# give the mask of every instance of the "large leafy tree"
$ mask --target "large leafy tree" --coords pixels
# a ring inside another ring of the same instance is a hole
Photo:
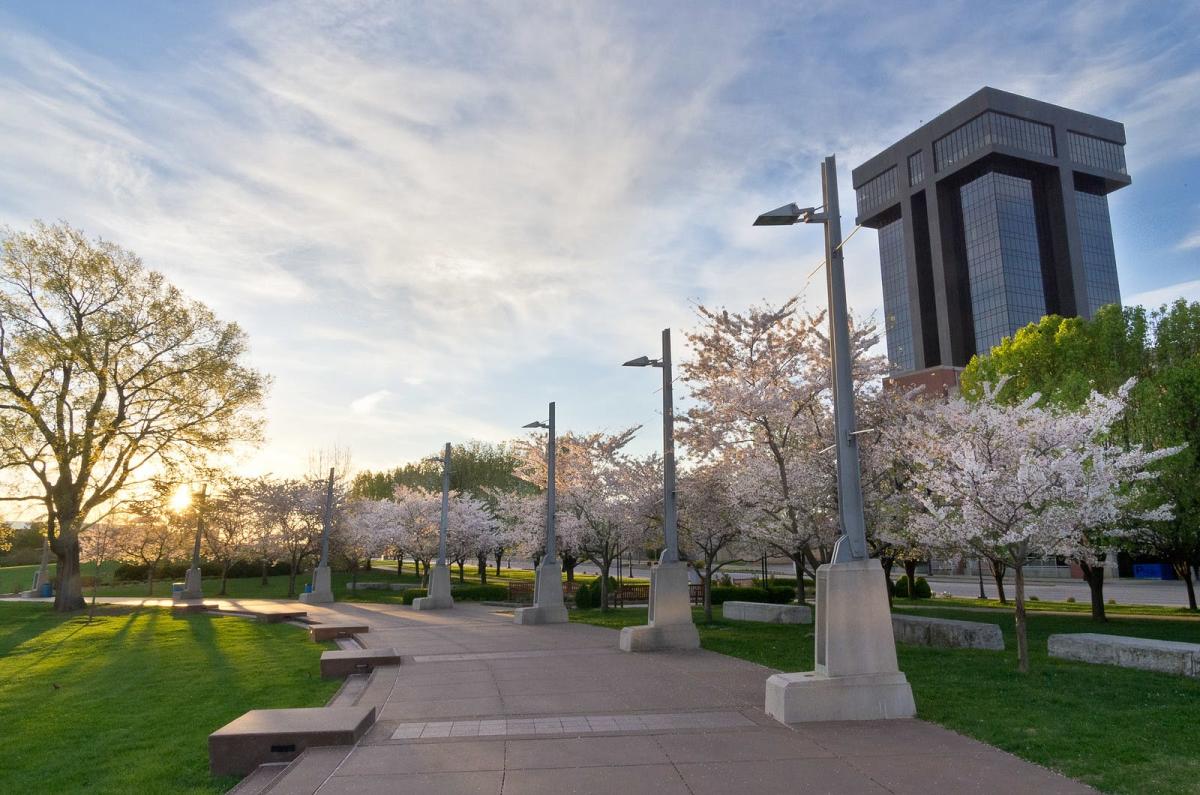
[[[1138,379],[1128,398],[1125,411],[1110,431],[1114,442],[1129,448],[1139,444],[1151,449],[1184,446],[1181,451],[1154,464],[1159,476],[1148,490],[1150,502],[1174,504],[1174,517],[1168,521],[1149,523],[1132,540],[1138,549],[1167,559],[1186,586],[1191,609],[1198,609],[1192,570],[1200,566],[1200,303],[1180,300],[1152,311],[1139,307],[1105,306],[1090,320],[1050,316],[1023,329],[984,356],[974,357],[962,375],[963,393],[969,397],[979,397],[984,384],[1008,379],[998,398],[1014,404],[1039,393],[1044,403],[1073,408],[1083,405],[1092,389],[1112,396],[1128,378]],[[1086,577],[1092,585],[1103,580],[1103,567],[1082,563]]]
[[[257,412],[268,380],[245,363],[247,337],[237,325],[220,321],[208,307],[185,296],[156,272],[146,269],[135,255],[109,242],[88,240],[82,232],[65,225],[37,225],[29,232],[0,232],[0,468],[17,477],[17,487],[1,499],[41,504],[47,517],[47,536],[57,559],[56,610],[82,608],[79,535],[95,512],[110,504],[145,474],[160,474],[261,435]]]

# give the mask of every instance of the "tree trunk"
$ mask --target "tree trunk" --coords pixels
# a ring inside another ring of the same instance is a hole
[[[403,575],[403,563],[404,559],[402,550],[397,552],[397,561],[396,572],[398,577]],[[419,576],[419,570],[418,573]]]
[[[602,612],[609,612],[609,592],[608,579],[611,563],[611,559],[603,559],[601,568],[600,579],[600,585],[601,607]]]
[[[1007,568],[1004,564],[989,558],[989,563],[994,581],[997,587],[998,593],[998,598],[1001,604],[1007,604],[1006,594],[1004,588],[1004,576]]]
[[[501,571],[503,555],[503,550],[501,550],[496,553],[495,560],[495,573],[497,577],[501,576]]]
[[[365,571],[372,571],[372,563],[371,556],[367,554],[366,558],[366,562]]]
[[[891,586],[890,573],[894,565],[894,558],[888,558],[885,563],[881,560],[885,581],[885,589],[888,597],[889,609],[893,604],[893,589]]]
[[[486,554],[480,554],[477,561],[480,580],[481,584],[487,584],[487,575],[488,577],[487,566],[488,561]]]
[[[1172,566],[1177,576],[1184,581],[1187,590],[1189,606],[1190,611],[1197,611],[1197,601],[1194,583],[1191,573],[1189,561],[1184,560],[1182,561],[1172,561]]]
[[[262,562],[261,576],[261,580],[260,585],[263,586],[269,585],[268,574],[269,565],[267,560],[263,558]]]
[[[1081,561],[1080,566],[1090,590],[1092,620],[1099,622],[1106,622],[1106,617],[1103,595],[1104,575],[1104,569],[1102,565],[1093,565]]]
[[[574,582],[574,571],[578,561],[574,556],[564,554],[561,555],[561,559],[567,582]]]
[[[227,592],[227,575],[229,567],[229,562],[223,563],[221,579],[221,587],[218,595],[225,596]]]
[[[913,599],[915,598],[916,561],[904,560],[903,565],[908,583],[908,598]]]
[[[458,560],[457,564],[459,572],[459,579],[460,583],[465,583],[465,560]]]
[[[1015,619],[1018,653],[1018,668],[1021,673],[1029,673],[1030,667],[1029,663],[1025,603],[1024,581],[1023,566],[1014,566],[1015,592]]]
[[[289,571],[288,590],[287,595],[290,599],[296,597],[295,584],[297,573],[297,563],[294,558],[290,562]]]
[[[712,603],[711,599],[712,579],[714,572],[712,567],[713,559],[706,556],[705,567],[705,573],[703,585],[703,602],[705,621],[706,624],[712,624]]]
[[[792,557],[796,579],[796,588],[798,604],[802,605],[806,604],[806,595],[804,581],[804,567],[802,554],[795,554]]]
[[[68,612],[84,608],[85,602],[82,591],[80,557],[80,546],[77,534],[64,532],[60,523],[59,533],[52,548],[55,553],[57,564],[54,587],[54,609],[58,612]]]

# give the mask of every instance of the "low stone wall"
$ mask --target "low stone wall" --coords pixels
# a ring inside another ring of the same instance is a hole
[[[1048,652],[1051,657],[1153,671],[1176,675],[1200,678],[1200,644],[1089,633],[1051,635],[1048,640]]]
[[[403,591],[409,589],[422,587],[418,584],[406,583],[394,583],[371,581],[352,583],[346,583],[346,590],[382,590]]]
[[[722,606],[722,614],[724,618],[732,620],[787,624],[812,624],[812,614],[809,606],[736,601],[725,601]]]
[[[892,623],[895,640],[900,643],[950,648],[969,648],[991,650],[1004,650],[1003,637],[999,626],[991,623],[953,620],[921,616],[892,614]]]

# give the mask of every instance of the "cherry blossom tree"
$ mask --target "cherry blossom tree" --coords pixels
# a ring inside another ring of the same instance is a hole
[[[753,510],[747,530],[754,538],[792,560],[797,570],[797,600],[805,603],[804,573],[826,560],[839,531],[830,396],[829,344],[823,330],[825,314],[799,315],[796,297],[778,307],[756,306],[741,314],[699,307],[700,327],[687,335],[695,356],[679,367],[695,403],[684,415],[678,438],[693,456],[702,461],[734,448],[745,450],[738,456],[743,465],[734,486],[741,500]],[[866,353],[879,340],[873,323],[852,323],[851,335],[856,395],[859,399],[878,391],[878,376],[883,373],[883,359]]]
[[[431,562],[437,554],[439,542],[440,495],[423,489],[401,486],[395,486],[393,499],[397,505],[395,546],[413,557],[418,575],[428,578]]]
[[[219,478],[213,495],[206,500],[204,515],[204,541],[209,554],[221,567],[221,587],[218,595],[226,595],[228,572],[233,563],[252,554],[254,543],[260,532],[256,484],[253,479],[230,475],[226,475]]]
[[[463,493],[450,494],[448,516],[448,557],[459,567],[459,582],[465,581],[465,563],[469,558],[478,561],[481,582],[486,582],[486,569],[489,556],[497,547],[502,545],[499,533],[499,524],[484,501]]]
[[[1014,406],[997,401],[999,387],[986,387],[980,400],[972,403],[961,397],[928,406],[928,411],[908,424],[907,440],[915,463],[912,488],[925,509],[915,525],[923,543],[956,556],[972,550],[999,558],[1014,571],[1018,666],[1023,673],[1029,670],[1023,567],[1031,554],[1060,555],[1076,558],[1096,554],[1090,532],[1129,519],[1151,521],[1169,513],[1164,505],[1129,516],[1138,483],[1152,477],[1147,465],[1179,449],[1147,452],[1136,446],[1122,451],[1105,442],[1113,422],[1120,416],[1129,385],[1112,398],[1095,394],[1078,410],[1037,406],[1037,394]]]
[[[712,622],[712,606],[711,591],[714,574],[734,559],[729,552],[742,540],[748,510],[744,502],[738,498],[732,484],[736,463],[727,456],[684,473],[679,482],[679,525],[681,548],[702,573],[704,590],[704,609],[706,622]],[[726,560],[717,560],[722,554],[726,555]]]

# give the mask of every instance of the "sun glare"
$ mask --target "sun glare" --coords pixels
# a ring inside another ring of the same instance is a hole
[[[190,505],[192,500],[191,492],[186,484],[181,484],[170,499],[170,507],[172,511],[177,513],[185,511]]]

